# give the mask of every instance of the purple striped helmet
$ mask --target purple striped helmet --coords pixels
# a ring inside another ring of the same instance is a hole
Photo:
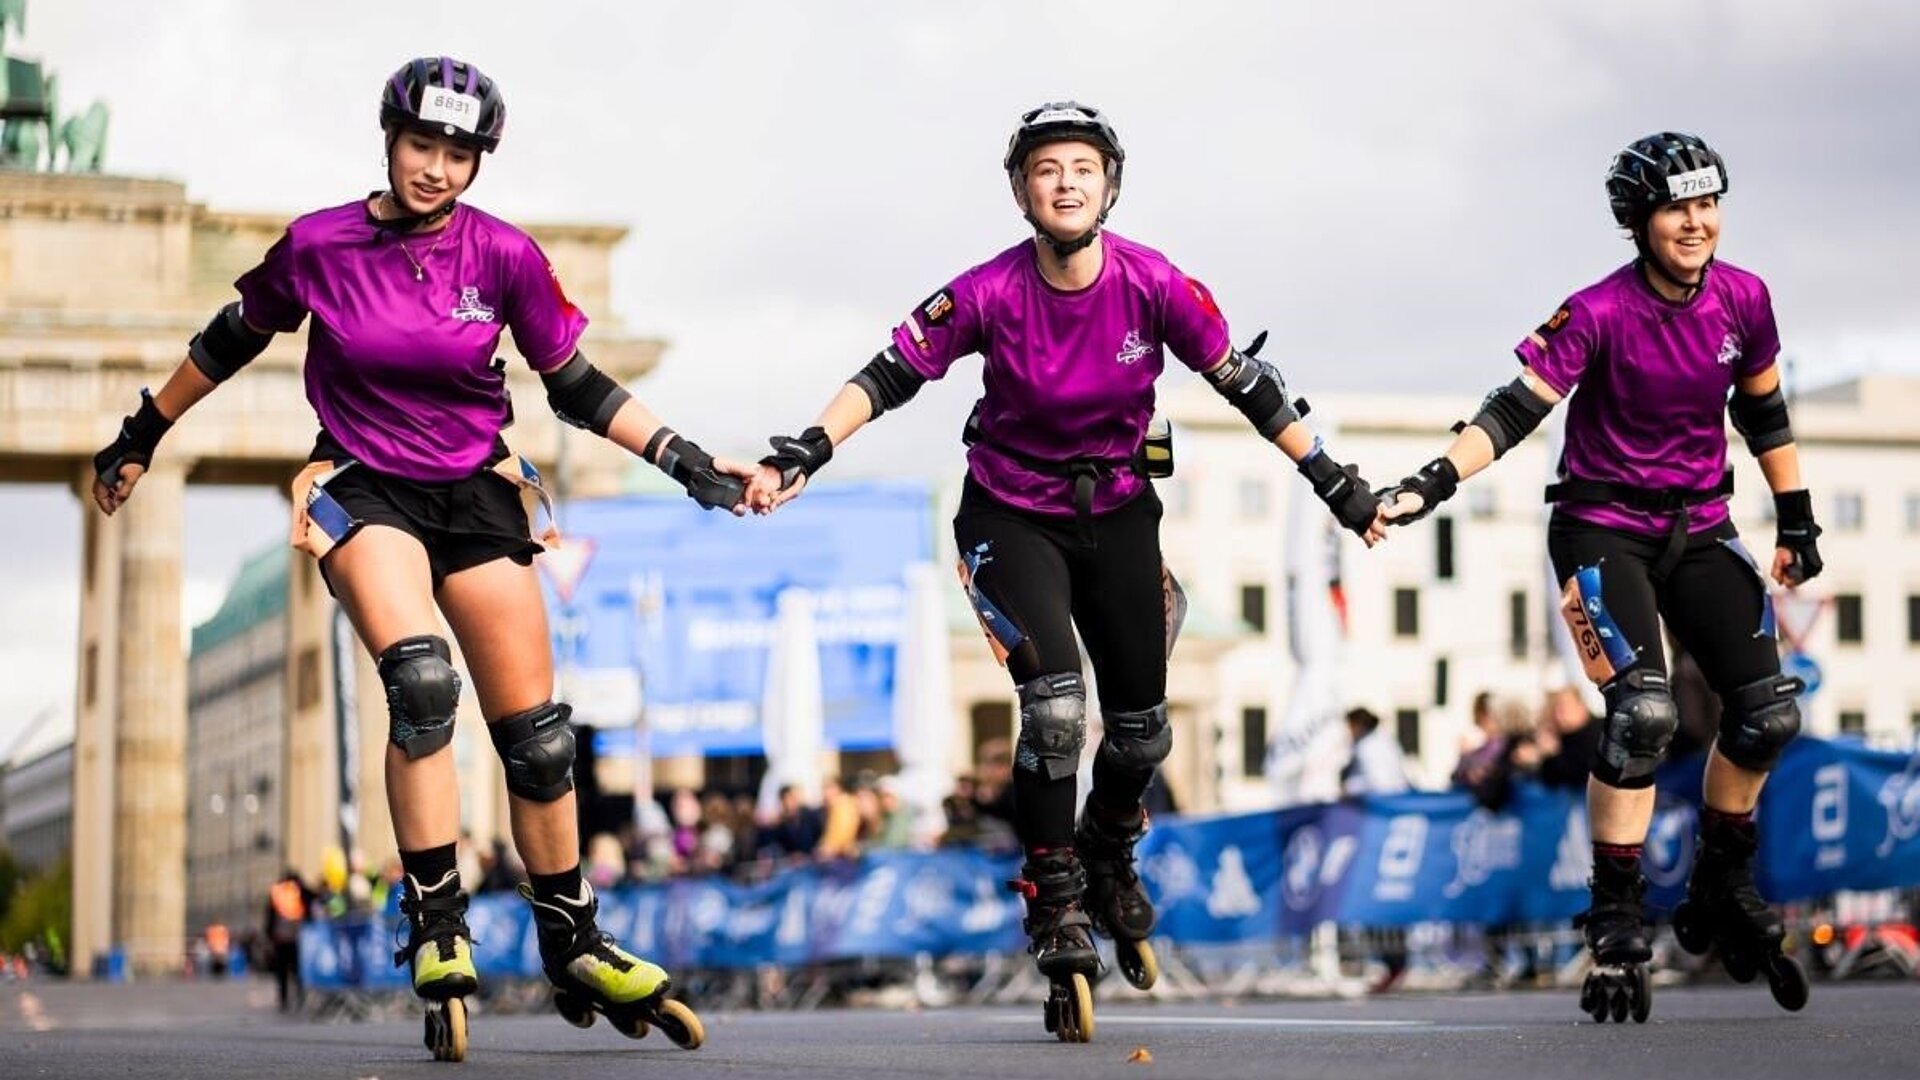
[[[496,83],[471,64],[447,56],[415,58],[393,74],[383,89],[380,114],[382,129],[413,128],[445,136],[487,153],[496,150],[505,127],[506,106]]]

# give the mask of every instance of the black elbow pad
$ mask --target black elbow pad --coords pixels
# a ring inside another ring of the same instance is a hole
[[[260,333],[245,323],[239,302],[233,302],[223,307],[213,317],[204,329],[189,341],[189,358],[208,379],[217,384],[223,382],[260,355],[271,341],[272,335]]]
[[[1209,383],[1253,424],[1264,439],[1270,441],[1302,416],[1287,395],[1285,385],[1277,369],[1252,355],[1264,340],[1264,332],[1245,354],[1235,348],[1224,362],[1204,374]]]
[[[631,398],[631,394],[587,360],[583,353],[576,351],[572,357],[558,369],[541,375],[552,408],[558,418],[572,426],[606,436],[615,413]]]
[[[1521,378],[1515,378],[1512,382],[1493,391],[1484,399],[1481,408],[1470,423],[1482,429],[1490,438],[1496,459],[1530,435],[1551,411],[1553,405],[1542,398]]]
[[[1780,386],[1765,395],[1753,395],[1736,391],[1730,400],[1729,411],[1736,430],[1742,434],[1751,453],[1757,456],[1794,442],[1786,400]]]
[[[871,410],[869,420],[876,419],[886,412],[905,404],[913,398],[928,380],[909,365],[894,347],[888,345],[848,381],[862,390],[869,397]]]

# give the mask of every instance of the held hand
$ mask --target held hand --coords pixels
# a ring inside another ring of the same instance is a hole
[[[803,472],[795,473],[791,484],[783,487],[784,473],[771,466],[761,466],[754,481],[750,497],[754,491],[761,492],[764,508],[756,509],[756,513],[769,514],[798,497],[808,485],[809,477]]]
[[[129,462],[121,465],[118,471],[118,482],[110,487],[98,476],[92,486],[92,496],[97,506],[110,517],[128,501],[136,485],[146,470],[143,464]]]
[[[745,489],[748,483],[754,479],[760,470],[758,466],[717,455],[713,460],[714,471],[724,477],[739,479],[742,490],[740,499],[727,508],[736,517],[744,516],[750,508],[748,494]]]
[[[1398,525],[1408,523],[1401,519],[1411,517],[1418,519],[1425,507],[1424,499],[1417,493],[1398,486],[1382,489],[1377,493],[1382,501],[1382,519],[1385,523]]]

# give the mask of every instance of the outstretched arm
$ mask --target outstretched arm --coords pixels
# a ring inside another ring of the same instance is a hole
[[[1382,521],[1397,525],[1410,524],[1426,516],[1455,493],[1459,484],[1487,467],[1528,436],[1561,400],[1561,396],[1529,368],[1523,368],[1520,376],[1489,394],[1473,419],[1462,427],[1445,453],[1383,493]]]
[[[812,474],[831,460],[834,449],[875,418],[910,401],[928,380],[904,360],[896,346],[887,347],[842,386],[817,417],[814,424],[797,436],[776,436],[770,440],[774,452],[761,460],[759,472],[752,478],[747,491],[747,504],[757,513],[768,513],[801,494]]]

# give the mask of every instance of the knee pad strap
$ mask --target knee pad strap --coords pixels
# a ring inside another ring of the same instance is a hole
[[[1801,721],[1797,700],[1806,685],[1798,678],[1782,675],[1760,680],[1736,688],[1723,695],[1723,709],[1717,745],[1723,757],[1741,768],[1759,772],[1771,771],[1784,748],[1799,732]]]
[[[1077,672],[1041,676],[1018,687],[1021,709],[1021,726],[1016,746],[1015,767],[1056,780],[1071,776],[1077,771],[1086,733],[1086,694],[1083,680]]]
[[[1645,789],[1654,783],[1654,773],[1678,727],[1679,715],[1664,673],[1635,669],[1602,687],[1608,709],[1593,770],[1594,776],[1610,786],[1625,789]]]
[[[547,803],[559,799],[573,788],[572,770],[575,758],[575,740],[570,721],[570,705],[547,702],[531,709],[502,718],[490,725],[490,735],[505,767],[507,787],[510,793],[536,802]]]
[[[377,666],[386,695],[390,719],[390,741],[404,750],[409,760],[421,759],[446,747],[452,738],[455,713],[462,683],[452,665],[449,642],[435,635],[420,635],[399,640],[378,655]]]

